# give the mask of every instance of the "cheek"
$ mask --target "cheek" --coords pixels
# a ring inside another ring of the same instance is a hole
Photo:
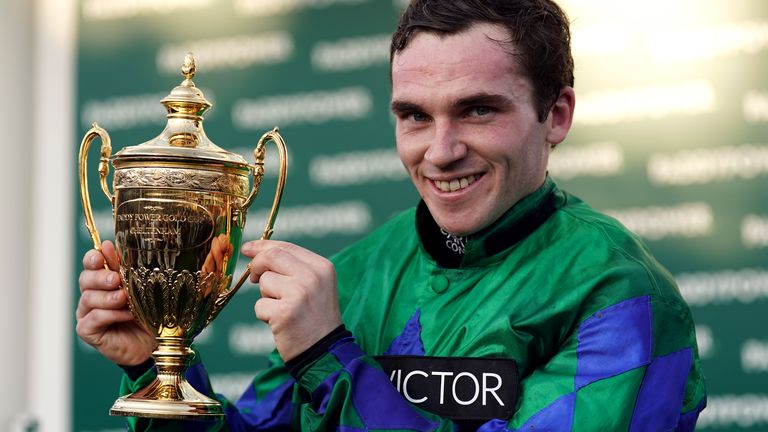
[[[421,158],[419,148],[401,137],[397,137],[397,144],[396,148],[400,159],[402,163],[409,172],[411,172],[419,162]]]

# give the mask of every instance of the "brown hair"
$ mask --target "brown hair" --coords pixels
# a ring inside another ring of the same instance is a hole
[[[574,66],[571,52],[569,22],[563,10],[552,0],[412,0],[401,16],[392,39],[390,55],[390,70],[394,55],[405,48],[414,34],[422,31],[446,35],[459,33],[478,23],[487,23],[500,25],[507,29],[511,36],[510,42],[518,50],[510,53],[518,62],[523,74],[529,78],[533,84],[535,102],[539,121],[545,121],[562,88],[574,84],[573,72]]]

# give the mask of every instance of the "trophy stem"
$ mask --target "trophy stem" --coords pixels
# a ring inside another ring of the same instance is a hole
[[[110,415],[190,420],[213,420],[223,416],[223,410],[219,402],[204,395],[192,387],[183,376],[189,361],[194,354],[183,337],[158,337],[158,348],[153,354],[157,370],[157,376],[154,381],[143,388],[129,395],[119,398],[114,404],[110,411]]]

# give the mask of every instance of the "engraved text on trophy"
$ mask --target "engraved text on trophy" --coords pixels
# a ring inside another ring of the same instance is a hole
[[[189,264],[197,263],[201,257],[195,256],[206,252],[203,246],[210,242],[214,232],[214,221],[210,212],[204,207],[191,202],[168,199],[154,199],[140,198],[124,202],[116,210],[116,240],[135,260],[132,266],[166,269],[176,268],[180,264],[179,259],[190,260]]]

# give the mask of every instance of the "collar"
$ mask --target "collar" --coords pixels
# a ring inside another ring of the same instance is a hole
[[[514,246],[532,233],[548,219],[562,204],[565,197],[548,175],[543,185],[538,189],[516,203],[491,225],[478,232],[465,237],[464,256],[452,252],[445,244],[446,238],[432,216],[423,200],[418,203],[416,214],[416,227],[423,247],[439,266],[449,268],[467,267],[500,253]]]

